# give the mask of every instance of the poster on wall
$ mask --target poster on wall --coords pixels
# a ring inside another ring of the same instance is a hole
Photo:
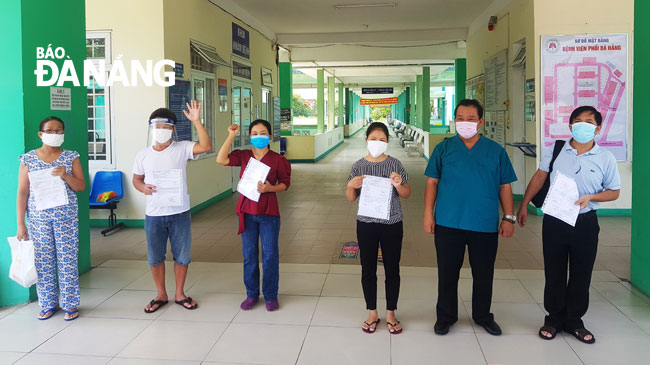
[[[483,74],[472,78],[466,81],[465,89],[466,99],[475,99],[479,101],[483,106],[485,103],[485,78]]]
[[[542,70],[542,145],[543,151],[551,147],[556,139],[569,139],[571,136],[568,125],[571,112],[578,106],[587,105],[595,107],[604,116],[600,134],[596,140],[598,145],[611,151],[618,161],[625,161],[627,157],[627,145],[626,134],[628,106],[627,90],[628,86],[628,44],[627,34],[584,34],[573,35],[542,36],[541,64]]]
[[[484,106],[485,110],[496,111],[503,111],[507,110],[506,101],[508,100],[507,65],[507,49],[506,49],[485,60],[484,64],[485,84],[485,101]]]
[[[227,112],[228,110],[228,91],[227,86],[228,82],[227,79],[223,79],[219,78],[218,80],[218,84],[219,106],[219,111],[222,112]]]
[[[281,117],[280,98],[276,97],[273,97],[273,141],[276,142],[280,140],[281,134]]]
[[[192,126],[190,121],[185,116],[182,109],[186,108],[186,103],[189,103],[191,99],[190,86],[190,81],[176,80],[175,85],[168,87],[168,96],[169,108],[177,117],[175,141],[192,141]]]

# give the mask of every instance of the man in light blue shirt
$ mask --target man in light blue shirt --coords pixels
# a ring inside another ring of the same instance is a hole
[[[554,148],[549,150],[543,157],[538,170],[531,179],[525,193],[517,218],[521,227],[526,224],[528,204],[541,189],[551,172],[551,182],[559,171],[576,182],[580,198],[573,204],[580,206],[580,214],[573,226],[548,214],[543,217],[542,235],[545,277],[544,304],[547,313],[544,324],[539,331],[541,339],[552,340],[560,330],[564,330],[582,342],[590,344],[596,342],[593,334],[585,328],[582,318],[588,310],[590,280],[597,252],[599,227],[596,212],[600,202],[613,201],[619,197],[621,181],[616,161],[612,153],[596,144],[595,137],[602,129],[602,115],[592,106],[582,106],[575,109],[570,116],[569,128],[573,138],[569,141],[556,141],[556,144],[564,144],[555,160],[551,162]]]

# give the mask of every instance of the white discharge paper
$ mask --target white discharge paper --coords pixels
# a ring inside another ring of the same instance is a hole
[[[259,161],[253,157],[251,157],[248,162],[236,190],[249,199],[258,202],[261,194],[257,191],[258,182],[264,183],[270,170],[269,166]]]
[[[383,178],[367,175],[364,177],[359,200],[358,215],[374,218],[387,220],[390,218],[390,214],[392,194],[393,187],[389,178]]]
[[[581,207],[575,203],[579,198],[579,193],[576,182],[574,180],[558,171],[555,176],[552,182],[542,208],[543,212],[563,221],[574,227]]]
[[[59,176],[52,176],[53,167],[28,173],[31,191],[34,195],[34,201],[36,210],[42,210],[64,205],[68,204],[68,197],[64,181]]]
[[[183,199],[183,191],[184,185],[181,169],[167,169],[163,170],[153,171],[152,176],[153,180],[152,184],[156,186],[156,192],[151,195],[151,199],[147,202],[154,206],[159,207],[163,207],[182,206],[184,202]]]

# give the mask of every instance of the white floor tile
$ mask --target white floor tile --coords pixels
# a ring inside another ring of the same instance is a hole
[[[330,264],[301,264],[281,263],[279,267],[280,273],[316,273],[327,274],[330,269]]]
[[[618,306],[619,310],[623,312],[626,316],[647,333],[650,334],[650,307],[646,306]]]
[[[298,359],[297,365],[331,365],[362,364],[385,365],[390,364],[390,340],[388,330],[378,328],[377,332],[370,334],[365,333],[359,328],[321,327],[310,327]]]
[[[128,284],[124,289],[135,290],[157,290],[152,275],[145,275]],[[210,274],[196,270],[188,269],[184,289],[187,290],[193,286],[203,275],[210,275]],[[166,290],[170,291],[174,291],[176,287],[176,282],[172,264],[166,266],[165,279]]]
[[[399,299],[422,299],[429,300],[433,302],[437,301],[437,277],[419,276],[402,276],[400,282],[400,288]],[[382,278],[378,280],[378,285],[379,285],[385,288],[384,280]]]
[[[119,357],[136,358],[201,361],[208,353],[226,327],[226,323],[190,322],[166,321],[156,321],[141,333],[118,354]]]
[[[87,356],[73,355],[51,354],[30,353],[16,362],[16,365],[27,365],[31,364],[36,365],[46,364],[51,365],[93,365],[106,364],[112,359],[109,357],[101,357]]]
[[[48,320],[40,321],[34,316],[21,315],[14,313],[0,319],[0,351],[29,352],[71,324],[72,323],[63,321],[63,315],[60,311]]]
[[[279,284],[279,294],[288,295],[302,295],[317,296],[321,295],[323,284],[327,275],[319,273],[300,273],[297,272],[293,273],[280,273]]]
[[[560,336],[551,341],[546,341],[540,338],[535,334],[528,335],[514,334],[505,334],[501,336],[493,336],[486,333],[479,333],[477,336],[482,349],[489,364],[515,364],[538,365],[556,364],[569,365],[575,364],[578,365],[582,363],[564,339]]]
[[[173,360],[149,359],[129,358],[122,358],[116,357],[111,360],[108,364],[113,365],[198,365],[202,362],[183,361]]]
[[[231,323],[205,359],[206,361],[223,362],[283,365],[295,364],[297,358],[307,330],[306,326],[267,325],[263,324],[247,324]]]
[[[519,280],[493,280],[493,290],[492,303],[534,303],[536,302]],[[459,291],[463,301],[471,302],[472,298],[472,285],[473,281],[470,279],[460,279],[459,286]]]
[[[544,322],[545,312],[536,304],[512,303],[493,303],[491,309],[496,321],[500,326],[503,332],[507,334],[523,334],[525,335],[536,334]],[[484,329],[478,325],[474,324],[477,333],[483,333]],[[465,303],[470,309],[472,303]]]
[[[80,276],[80,287],[85,288],[99,288],[120,289],[139,278],[145,275],[150,275],[150,271],[143,269],[110,268],[95,268]]]
[[[367,320],[368,314],[364,298],[336,297],[320,297],[311,324],[313,326],[342,327],[361,328],[363,321]],[[385,300],[378,301],[377,309],[382,319],[381,325],[385,325]]]
[[[134,269],[149,270],[150,267],[146,261],[138,260],[118,260],[114,259],[112,260],[108,260],[97,267],[102,268],[121,268]]]
[[[33,351],[39,353],[77,354],[78,355],[101,356],[115,356],[120,351],[150,324],[151,321],[128,319],[102,318],[92,318],[82,317],[74,321],[75,323],[59,333]]]
[[[349,297],[364,298],[361,282],[361,275],[341,274],[328,274],[321,295],[329,297]],[[385,299],[385,288],[381,279],[378,276],[377,295],[378,299],[382,298]]]
[[[650,338],[621,338],[615,335],[598,336],[595,332],[596,343],[592,344],[585,344],[581,342],[569,335],[565,335],[566,340],[583,362],[589,365],[646,365],[650,363]]]
[[[636,306],[648,306],[648,304],[640,297],[635,294],[630,290],[618,282],[593,282],[592,286],[597,290],[613,304],[615,305]]]
[[[618,282],[621,280],[609,271],[594,271],[592,274],[592,282]]]
[[[10,306],[8,307],[0,307],[0,319],[3,318],[8,315],[21,308],[23,306]]]
[[[433,364],[458,365],[466,365],[485,364],[485,360],[482,353],[474,333],[451,332],[447,335],[441,336],[434,334],[433,331],[405,331],[401,334],[392,336],[391,341],[392,365],[416,365],[420,364],[425,365]],[[371,348],[367,347],[367,351],[371,351]]]
[[[292,296],[280,295],[278,299],[280,306],[279,310],[271,312],[266,311],[264,300],[260,300],[257,306],[251,310],[245,311],[241,310],[232,321],[238,323],[278,324],[291,325],[309,325],[311,321],[319,298],[315,296]]]
[[[639,337],[648,338],[648,335],[638,326],[626,317],[619,309],[612,305],[607,303],[596,303],[590,305],[588,312],[583,318],[586,328],[590,330],[598,340],[600,335],[616,336],[620,338]]]
[[[237,314],[240,310],[239,306],[245,296],[238,294],[195,293],[190,290],[187,295],[192,297],[198,303],[199,307],[194,310],[185,309],[171,301],[167,308],[159,317],[160,320],[187,321],[220,322],[230,322]]]
[[[173,299],[173,293],[168,293],[169,303],[153,313],[145,313],[144,309],[149,302],[156,297],[157,292],[153,291],[120,290],[110,298],[86,314],[87,317],[114,318],[151,320],[158,317],[172,305],[175,305]]]
[[[12,364],[17,361],[21,358],[26,355],[26,353],[20,352],[14,352],[0,351],[0,364]]]
[[[330,267],[329,274],[344,274],[361,275],[361,264],[353,265],[332,264]],[[378,274],[382,272],[383,272],[383,267],[380,271],[379,269],[381,265],[378,265]]]
[[[399,299],[397,315],[402,324],[403,328],[411,330],[428,331],[432,332],[436,321],[436,301],[421,299]],[[462,301],[459,298],[458,320],[453,326],[451,331],[460,332],[474,332],[468,313]]]
[[[190,289],[195,293],[209,293],[232,294],[246,294],[245,286],[243,280],[243,275],[241,271],[219,271],[212,275],[203,275]]]

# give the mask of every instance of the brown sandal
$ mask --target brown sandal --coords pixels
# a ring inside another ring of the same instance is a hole
[[[557,329],[551,326],[545,325],[541,327],[538,333],[539,337],[540,337],[545,340],[551,340],[555,338],[558,331]],[[550,334],[551,336],[549,337],[543,334],[542,332],[546,332]]]
[[[388,322],[387,323],[390,334],[393,335],[399,334],[401,333],[403,329],[402,328],[395,330],[394,327],[396,327],[399,323],[400,325],[400,321],[397,321],[395,324]]]
[[[367,328],[362,327],[362,330],[367,333],[371,334],[375,332],[376,332],[376,328],[378,324],[380,321],[380,319],[378,319],[370,323],[365,322],[367,321],[362,322],[369,327]]]

